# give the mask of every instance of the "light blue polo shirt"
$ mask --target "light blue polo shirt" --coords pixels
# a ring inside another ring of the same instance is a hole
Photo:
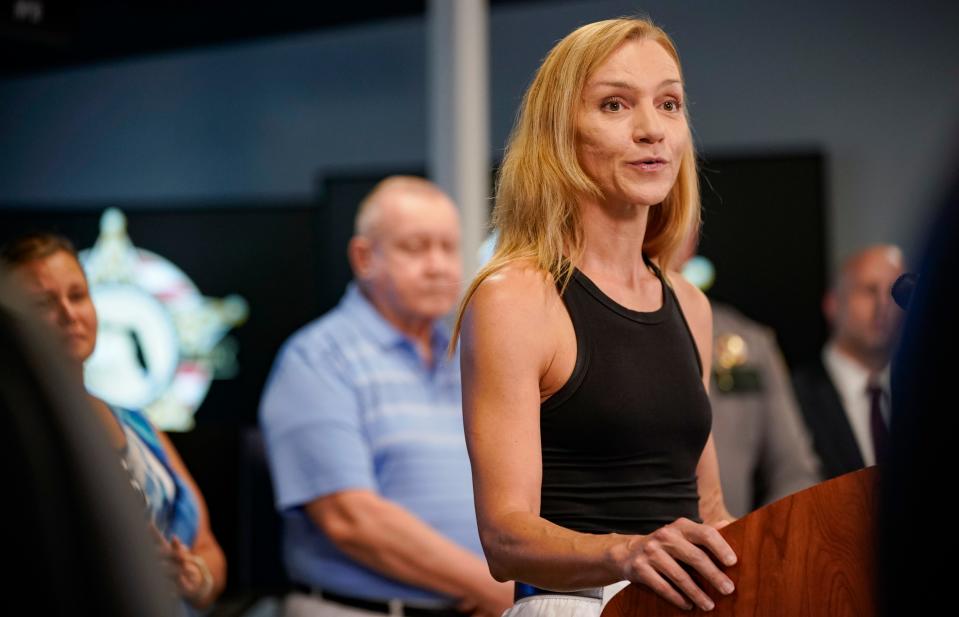
[[[289,575],[296,582],[347,595],[376,599],[435,599],[443,596],[387,578],[351,560],[334,546],[308,518],[302,506],[313,499],[345,489],[369,489],[409,510],[444,536],[478,555],[482,555],[476,523],[469,463],[464,438],[458,358],[447,359],[448,331],[437,323],[432,336],[434,367],[428,370],[410,340],[386,321],[352,283],[336,308],[295,333],[279,352],[261,402],[260,418],[272,474],[277,506],[284,520],[284,557]]]

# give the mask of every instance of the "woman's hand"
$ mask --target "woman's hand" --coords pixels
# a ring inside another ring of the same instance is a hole
[[[682,609],[692,609],[689,599],[703,610],[712,610],[714,603],[704,591],[699,588],[681,564],[686,564],[696,570],[720,592],[727,595],[734,591],[734,584],[715,564],[709,553],[718,557],[721,563],[730,566],[736,563],[736,555],[715,527],[697,523],[683,517],[645,536],[635,536],[618,549],[616,557],[624,577],[631,582],[643,584],[668,601]]]
[[[157,545],[161,560],[170,579],[174,582],[178,594],[193,605],[197,606],[202,605],[204,600],[213,589],[214,583],[212,575],[204,560],[200,556],[193,553],[176,536],[169,542],[151,523],[150,528]]]
[[[213,577],[204,560],[198,555],[191,552],[178,538],[174,537],[170,543],[171,553],[171,562],[174,566],[174,581],[180,595],[193,604],[200,605],[213,589]]]

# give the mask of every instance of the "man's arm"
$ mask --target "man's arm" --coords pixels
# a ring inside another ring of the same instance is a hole
[[[481,614],[500,614],[512,604],[513,583],[497,583],[491,576],[485,561],[445,537],[403,507],[368,490],[344,490],[311,501],[305,508],[311,519],[339,549],[356,561],[387,576],[417,587],[431,589],[462,600],[463,609],[475,609]]]

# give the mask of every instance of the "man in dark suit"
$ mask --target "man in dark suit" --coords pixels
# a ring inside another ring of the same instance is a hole
[[[891,287],[903,270],[902,253],[896,246],[876,245],[857,252],[845,261],[823,302],[824,312],[832,333],[819,361],[795,371],[793,382],[802,412],[813,438],[813,444],[820,461],[824,480],[874,464],[883,458],[888,442],[888,429],[891,412],[889,360],[898,335],[902,313],[891,297]]]

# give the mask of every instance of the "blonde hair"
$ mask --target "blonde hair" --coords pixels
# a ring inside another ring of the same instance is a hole
[[[500,168],[492,225],[500,232],[496,247],[490,260],[475,277],[462,300],[453,332],[454,343],[460,331],[465,310],[477,287],[488,277],[514,261],[530,261],[565,286],[583,256],[584,240],[577,202],[581,196],[602,198],[602,191],[580,166],[576,151],[575,120],[586,81],[612,53],[628,40],[651,40],[660,44],[674,60],[682,75],[678,54],[670,37],[646,18],[619,18],[584,25],[566,36],[547,55],[525,95]],[[694,148],[691,144],[683,155],[675,183],[662,204],[650,209],[643,251],[664,266],[680,246],[688,230],[700,222],[699,191]]]

